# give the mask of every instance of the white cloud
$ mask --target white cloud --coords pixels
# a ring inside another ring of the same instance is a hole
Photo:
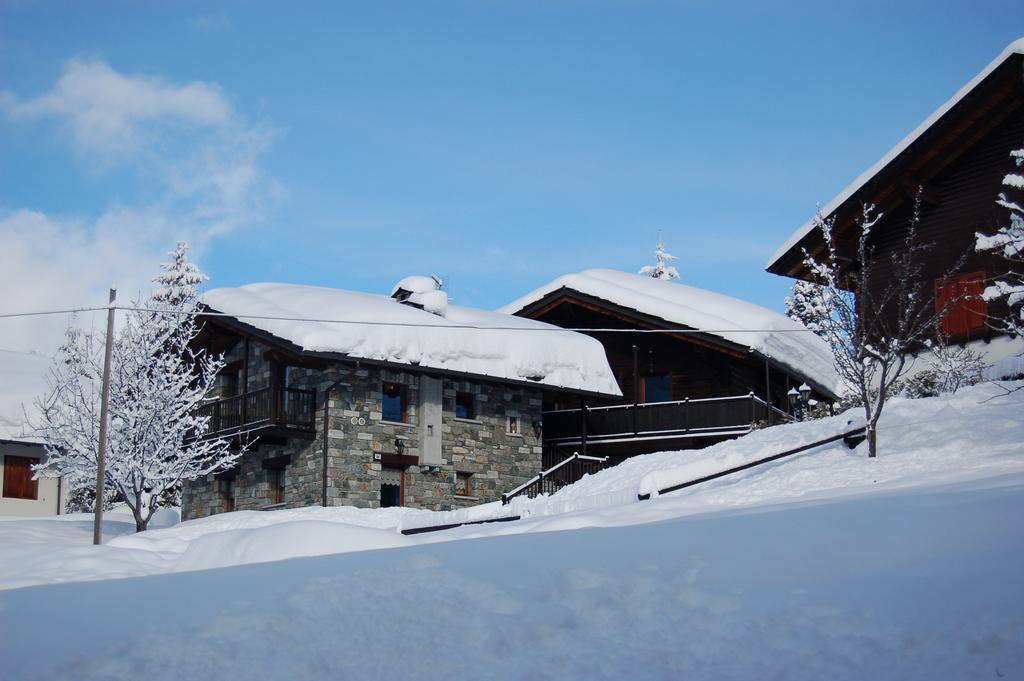
[[[263,170],[262,157],[278,133],[272,128],[250,125],[231,110],[217,85],[202,83],[174,85],[155,78],[126,77],[101,61],[69,60],[56,84],[45,94],[25,100],[6,92],[0,102],[12,117],[27,119],[57,116],[72,125],[76,149],[86,162],[86,173],[116,165],[127,166],[131,174],[153,179],[145,200],[131,201],[129,190],[119,187],[119,198],[98,214],[68,218],[48,213],[45,205],[36,210],[0,210],[0,287],[4,294],[0,312],[105,305],[108,285],[117,283],[120,301],[128,301],[147,291],[158,265],[179,238],[191,242],[194,256],[199,258],[212,241],[246,225],[258,222],[284,197],[286,191]],[[0,348],[52,352],[59,342],[68,320],[66,316],[0,320]],[[125,140],[146,142],[123,155]],[[185,126],[168,126],[168,119],[189,124]]]
[[[141,132],[154,124],[175,122],[204,126],[225,125],[232,119],[232,109],[217,85],[197,81],[180,85],[167,83],[156,77],[124,75],[114,70],[104,60],[77,58],[66,62],[59,78],[51,90],[31,98],[21,99],[8,92],[0,99],[0,103],[12,118],[23,119],[51,116],[65,119],[72,129],[76,143],[85,150],[124,150],[140,142]]]
[[[105,305],[107,288],[113,283],[119,287],[119,300],[128,300],[149,287],[148,280],[155,274],[161,250],[169,250],[169,244],[154,244],[154,238],[163,232],[162,225],[126,220],[124,216],[110,215],[92,224],[74,219],[58,220],[36,211],[22,210],[0,217],[0,232],[3,236],[0,251],[0,290],[5,292],[2,309],[6,312],[29,312]],[[55,349],[69,320],[67,315],[0,319],[4,349],[37,350],[49,353]],[[95,315],[81,315],[79,321],[88,324],[94,321]]]
[[[206,239],[226,234],[244,224],[261,220],[267,208],[285,198],[286,192],[281,185],[266,175],[260,163],[262,154],[268,149],[277,135],[277,131],[264,128],[241,128],[197,146],[192,155],[181,162],[167,167],[169,198],[179,205],[187,203],[193,220],[203,228],[197,238]]]

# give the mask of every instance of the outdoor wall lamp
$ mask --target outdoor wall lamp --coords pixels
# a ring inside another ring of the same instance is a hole
[[[535,420],[532,424],[533,433],[537,439],[540,439],[542,434],[543,424],[541,420]]]
[[[792,388],[787,392],[787,396],[791,414],[795,415],[799,420],[803,420],[810,403],[811,388],[804,382],[799,388]]]

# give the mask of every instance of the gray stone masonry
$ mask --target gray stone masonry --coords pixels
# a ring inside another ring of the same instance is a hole
[[[403,439],[406,455],[419,456],[417,422],[420,373],[413,367],[402,371],[338,362],[323,370],[291,367],[288,377],[289,387],[316,389],[316,437],[311,440],[291,438],[283,445],[262,443],[257,439],[251,443],[231,484],[236,511],[321,505],[324,392],[334,383],[329,403],[328,446],[328,504],[375,508],[381,504],[381,463],[374,455],[396,453],[395,439]],[[542,447],[531,425],[542,418],[541,390],[490,382],[443,379],[442,426],[442,465],[431,469],[414,465],[403,469],[404,506],[442,511],[498,500],[503,493],[526,481],[540,471]],[[183,494],[183,518],[190,519],[225,511],[227,484],[213,475],[185,484]],[[403,383],[407,400],[404,422],[388,422],[382,418],[382,382]],[[267,346],[254,341],[250,343],[249,390],[268,386],[272,369],[265,357]],[[284,502],[274,505],[274,471],[263,470],[263,461],[286,455],[291,457],[284,471]],[[475,412],[473,420],[455,418],[456,393],[472,394]],[[470,495],[464,496],[456,484],[457,472],[470,475]],[[242,358],[242,342],[225,357],[229,361]],[[517,433],[509,433],[509,417],[516,419]]]

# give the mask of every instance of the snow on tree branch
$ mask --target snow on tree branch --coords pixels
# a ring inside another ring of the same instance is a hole
[[[795,318],[827,341],[832,351],[836,370],[864,409],[870,458],[877,454],[876,439],[877,425],[887,398],[908,369],[907,359],[910,354],[933,345],[940,322],[960,300],[952,296],[940,305],[935,305],[931,279],[922,278],[923,263],[930,246],[919,242],[917,235],[921,206],[918,196],[901,246],[886,257],[876,256],[871,232],[883,217],[872,205],[863,205],[856,222],[856,253],[842,252],[834,232],[834,215],[826,218],[819,211],[814,219],[815,227],[822,233],[825,249],[820,261],[804,250],[804,262],[811,275],[812,283],[795,288],[790,310]],[[941,291],[963,262],[961,257],[937,284]]]
[[[187,245],[179,243],[164,271],[153,280],[158,286],[147,305],[136,304],[113,341],[106,484],[123,498],[135,516],[137,530],[144,529],[157,508],[160,497],[185,481],[231,467],[242,453],[231,450],[226,440],[199,438],[207,430],[209,418],[197,413],[224,362],[190,346],[200,330],[194,317],[199,310],[197,285],[206,279],[193,264],[186,262]],[[35,401],[41,415],[34,428],[47,444],[48,459],[36,469],[37,476],[66,476],[73,489],[96,478],[101,373],[104,338],[70,327],[52,368],[48,393]]]
[[[1024,204],[1024,148],[1010,152],[1019,171],[1005,175],[1002,185],[1017,193],[1017,198],[1003,192],[995,202],[1009,211],[1009,223],[1002,226],[992,235],[976,234],[976,251],[994,251],[1006,260],[1007,271],[995,277],[981,296],[987,301],[1004,299],[1008,308],[1008,314],[1003,318],[996,318],[991,321],[992,326],[999,330],[1018,335],[1024,334]]]
[[[670,254],[665,251],[663,242],[660,239],[656,248],[656,264],[642,267],[638,273],[648,275],[654,278],[666,280],[679,279],[680,275],[675,267],[668,264],[668,261],[679,259],[675,256]]]

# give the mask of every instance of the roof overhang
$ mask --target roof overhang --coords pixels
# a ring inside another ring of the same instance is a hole
[[[664,331],[664,335],[707,347],[741,358],[749,354],[749,348],[691,327],[631,309],[599,297],[587,294],[567,286],[563,286],[512,314],[533,319],[538,319],[547,312],[565,303],[574,304],[597,313],[605,315],[634,326],[640,331]],[[586,332],[593,330],[580,330]]]
[[[244,322],[237,318],[228,316],[204,304],[204,310],[207,314],[200,313],[197,317],[201,323],[244,337],[254,338],[268,345],[288,359],[299,365],[323,366],[326,362],[340,362],[385,368],[393,371],[410,372],[430,376],[510,385],[545,392],[557,392],[604,399],[621,397],[617,394],[597,392],[533,381],[456,371],[354,356],[343,353],[331,352],[309,351],[294,343]]]
[[[1012,44],[991,64],[873,166],[863,173],[820,211],[823,218],[834,218],[834,232],[841,248],[850,241],[863,204],[874,204],[878,212],[890,214],[902,203],[913,201],[920,186],[924,204],[939,204],[943,198],[929,183],[982,138],[1012,116],[1024,116],[1024,38]],[[766,268],[770,273],[807,280],[810,275],[803,262],[803,251],[820,258],[824,248],[823,238],[812,219],[791,235],[772,257]]]
[[[839,399],[834,392],[813,378],[772,358],[752,348],[711,334],[703,333],[698,329],[640,312],[566,286],[562,286],[520,309],[512,314],[535,319],[563,304],[573,304],[635,326],[638,331],[664,331],[662,335],[709,348],[729,355],[740,360],[754,359],[760,363],[766,363],[773,369],[807,382],[815,392],[831,400]],[[599,330],[578,329],[581,333],[594,332]]]

